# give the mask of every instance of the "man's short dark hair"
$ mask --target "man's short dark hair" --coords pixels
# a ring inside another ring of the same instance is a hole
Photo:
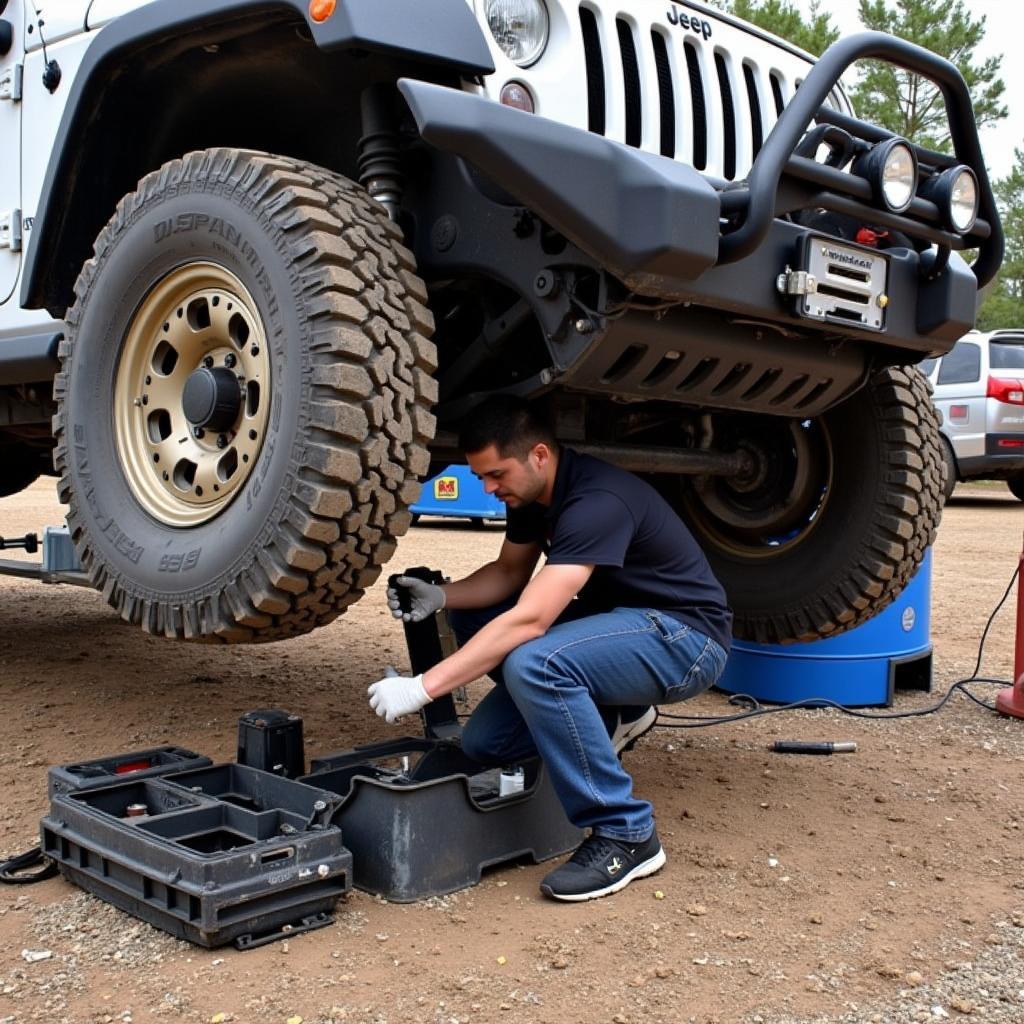
[[[553,451],[558,451],[558,444],[549,421],[538,407],[519,397],[499,395],[485,401],[469,414],[462,424],[459,435],[459,446],[464,453],[473,454],[493,444],[502,458],[512,457],[523,461],[535,444],[544,443]]]

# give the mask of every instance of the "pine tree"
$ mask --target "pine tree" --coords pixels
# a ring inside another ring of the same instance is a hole
[[[886,32],[915,43],[948,59],[960,69],[970,92],[978,128],[997,122],[1007,116],[1007,107],[1001,102],[1006,87],[999,75],[1003,56],[978,61],[974,53],[985,34],[985,16],[973,19],[960,0],[859,0],[859,17],[866,28]],[[884,126],[899,135],[924,146],[946,152],[951,148],[944,102],[940,92],[930,81],[888,63],[870,61],[860,64],[861,78],[854,90],[853,100],[858,116],[866,121]]]
[[[1016,148],[1015,153],[1015,164],[1009,175],[995,183],[994,190],[1001,217],[1005,238],[1005,256],[996,284],[979,310],[978,327],[983,330],[1006,328],[1024,328],[1024,148]]]
[[[808,17],[804,17],[800,10],[792,0],[730,0],[725,6],[730,13],[785,39],[815,55],[819,55],[840,36],[839,30],[832,24],[831,15],[820,11],[820,0],[811,0]]]

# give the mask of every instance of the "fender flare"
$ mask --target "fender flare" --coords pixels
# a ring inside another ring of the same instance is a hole
[[[66,259],[61,252],[74,209],[71,197],[88,149],[84,142],[105,94],[127,61],[153,48],[184,50],[204,43],[204,37],[222,38],[234,28],[247,31],[257,21],[304,25],[318,49],[336,52],[358,50],[437,67],[448,73],[470,78],[495,72],[485,35],[466,0],[390,0],[386,6],[378,0],[344,0],[325,23],[313,23],[307,15],[307,0],[157,0],[116,19],[99,30],[86,51],[70,90],[35,212],[34,236],[27,250],[19,302],[25,308],[45,308],[58,319],[64,314],[69,297],[60,293],[60,281],[66,280],[70,268],[63,266],[63,273],[52,273]]]

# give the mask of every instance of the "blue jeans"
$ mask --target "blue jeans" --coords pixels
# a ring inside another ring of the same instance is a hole
[[[606,613],[583,616],[574,601],[544,635],[513,650],[491,675],[496,684],[472,713],[463,730],[462,745],[466,755],[483,764],[510,764],[540,754],[570,822],[599,835],[634,843],[648,838],[654,828],[652,804],[632,796],[632,781],[612,748],[610,733],[620,707],[673,703],[696,696],[714,683],[724,669],[727,653],[716,641],[656,610],[620,607]],[[460,645],[515,602],[510,601],[484,610],[450,610],[450,622]]]

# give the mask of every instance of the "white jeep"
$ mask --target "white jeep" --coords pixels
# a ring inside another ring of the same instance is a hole
[[[907,43],[877,33],[841,39],[820,60],[704,4],[614,0],[262,0],[0,0],[0,494],[14,494],[42,473],[56,472],[75,546],[91,582],[126,620],[170,637],[252,642],[294,636],[331,621],[375,580],[408,525],[421,478],[451,458],[459,418],[493,393],[512,392],[545,400],[564,441],[649,476],[688,521],[728,590],[740,636],[776,642],[815,638],[854,626],[894,599],[920,561],[940,518],[944,464],[926,384],[911,364],[944,352],[973,325],[977,291],[999,268],[1003,242],[964,82],[953,65]],[[838,83],[850,63],[864,56],[893,62],[933,78],[944,92],[956,157],[927,152],[855,118]],[[970,267],[956,250],[980,250]]]

